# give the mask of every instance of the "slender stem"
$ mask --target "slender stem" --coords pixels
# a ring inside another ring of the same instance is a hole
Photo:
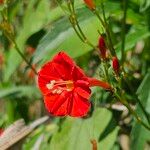
[[[38,74],[34,67],[32,65],[26,58],[20,50],[18,46],[15,41],[13,43],[15,47],[15,48],[18,53],[27,64],[33,71],[36,75]]]
[[[69,0],[67,2],[68,8],[71,14],[70,19],[71,25],[72,23],[73,28],[77,34],[78,36],[82,41],[82,42],[86,43],[94,49],[97,49],[87,38],[83,32],[76,17],[75,9],[74,8],[74,3]],[[76,28],[77,26],[77,30]]]
[[[70,12],[72,12],[72,9],[71,4],[72,4],[70,0],[67,0],[67,5]]]
[[[125,31],[126,27],[126,22],[127,8],[128,0],[123,0],[123,14],[122,27],[122,31],[121,36],[122,40],[121,51],[121,60],[122,66],[125,59],[125,55],[124,51],[125,47],[125,33],[126,29]]]
[[[146,123],[145,124],[142,120],[137,114],[131,107],[127,101],[122,99],[118,94],[115,94],[115,95],[122,104],[126,106],[132,115],[136,118],[137,122],[144,126],[144,127],[150,131],[150,125],[149,127]]]
[[[102,1],[101,5],[102,7],[102,12],[104,20],[105,26],[106,26],[106,30],[108,38],[110,44],[110,48],[112,52],[113,55],[115,56],[116,55],[115,50],[113,46],[113,42],[112,41],[110,32],[108,24],[106,18],[104,9],[104,5]]]
[[[96,16],[97,16],[101,23],[104,28],[105,28],[106,32],[109,42],[109,48],[112,55],[115,56],[116,55],[115,51],[113,47],[113,43],[112,42],[110,33],[108,25],[106,19],[105,14],[103,9],[104,21],[102,19],[97,10],[94,11],[93,11]]]
[[[108,70],[107,62],[104,60],[102,60],[103,68],[104,68],[105,78],[107,82],[109,81]],[[105,62],[104,63],[104,61],[105,61]]]
[[[3,32],[8,39],[8,40],[14,44],[15,48],[18,53],[22,58],[28,65],[33,71],[37,76],[38,73],[37,72],[32,65],[27,59],[24,55],[20,50],[15,40],[15,39],[12,28],[11,29],[11,25],[8,21],[8,9],[6,9],[8,8],[4,9],[4,13],[3,11],[1,12],[3,17],[3,22],[5,23],[4,26],[1,27],[0,25],[0,27],[3,31]]]
[[[84,43],[86,43],[93,48],[96,49],[96,48],[87,38],[83,32],[81,28],[77,19],[76,20],[76,25],[79,31],[80,32],[84,39]]]
[[[24,55],[20,50],[15,40],[14,41],[14,37],[6,33],[5,34],[9,40],[13,43],[15,48],[18,53],[26,63],[33,71],[36,75],[38,75],[37,71],[35,69],[32,65],[27,59]]]
[[[55,0],[57,4],[62,10],[66,15],[67,13],[66,9],[64,9],[64,8],[59,0]]]
[[[144,127],[150,131],[150,125],[149,127],[146,123],[145,124],[142,120],[137,114],[131,107],[126,100],[122,99],[119,95],[115,93],[115,95],[120,102],[126,106],[132,115],[136,118],[137,122],[144,126]]]
[[[83,38],[78,31],[74,25],[72,25],[74,30],[79,38],[80,38],[81,41],[84,42],[84,39]]]
[[[127,84],[130,90],[135,98],[135,99],[139,104],[139,105],[145,116],[145,117],[147,120],[150,126],[150,119],[149,115],[146,111],[143,105],[136,94],[134,92],[131,84],[124,78],[124,80]]]
[[[136,98],[136,99],[139,104],[139,105],[141,108],[150,126],[150,118],[143,105],[137,96],[135,94]]]

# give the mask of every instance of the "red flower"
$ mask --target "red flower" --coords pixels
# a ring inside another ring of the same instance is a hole
[[[85,116],[90,108],[90,104],[89,100],[91,92],[89,86],[93,86],[95,83],[99,86],[103,87],[104,83],[105,82],[98,82],[98,80],[94,79],[94,81],[90,78],[87,77],[84,73],[74,62],[68,55],[63,52],[59,52],[53,59],[53,60],[45,64],[42,68],[38,74],[38,84],[40,89],[44,96],[44,102],[47,109],[52,115],[57,116],[63,116],[70,115],[68,116],[78,117]],[[108,89],[109,89],[111,85],[107,85],[108,86],[103,88]]]
[[[95,4],[93,0],[84,0],[85,4],[91,9],[95,9]]]
[[[99,42],[98,45],[101,55],[101,56],[104,60],[106,57],[106,46],[104,38],[102,36],[99,38]]]

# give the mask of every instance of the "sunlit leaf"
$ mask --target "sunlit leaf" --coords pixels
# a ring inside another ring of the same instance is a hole
[[[60,133],[59,130],[52,138],[52,140],[50,144],[50,149],[53,150],[60,150],[58,149],[65,150],[82,150],[87,149],[85,150],[90,150],[92,149],[92,145],[90,141],[93,139],[98,140],[99,135],[103,132],[112,116],[110,112],[108,110],[98,108],[100,109],[95,110],[92,117],[88,119],[87,119],[67,118],[62,126]],[[118,128],[116,127],[108,136],[98,143],[98,149],[101,149],[110,150],[114,143],[116,139]]]
[[[132,138],[131,147],[133,150],[138,150],[136,149],[143,150],[146,144],[150,139],[150,131],[149,131],[142,126],[143,125],[137,124],[135,121],[131,134]],[[149,89],[150,85],[150,73],[149,71],[143,80],[137,92],[137,94],[138,94],[141,101],[148,114],[150,115],[150,87]],[[136,112],[142,117],[142,120],[146,122],[146,119],[145,119],[142,111],[141,110],[139,105],[138,104]]]

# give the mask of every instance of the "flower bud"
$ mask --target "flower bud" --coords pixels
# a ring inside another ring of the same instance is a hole
[[[0,137],[3,133],[4,131],[1,127],[0,130]]]
[[[101,36],[99,39],[98,47],[100,51],[101,56],[104,60],[106,57],[106,46],[104,38]]]
[[[28,71],[27,69],[27,74],[28,78],[33,79],[35,77],[35,73],[34,72],[30,67]],[[35,70],[36,66],[34,63],[32,66]]]
[[[93,0],[84,0],[85,4],[90,8],[88,9],[95,9],[95,4]]]
[[[114,71],[118,76],[120,68],[119,61],[117,57],[113,57],[112,62],[112,66]]]
[[[0,69],[1,67],[4,63],[4,57],[3,53],[0,53]]]
[[[35,48],[31,46],[27,46],[26,50],[27,54],[28,54],[32,55],[35,51]]]
[[[0,4],[1,6],[4,2],[4,0],[0,0]]]

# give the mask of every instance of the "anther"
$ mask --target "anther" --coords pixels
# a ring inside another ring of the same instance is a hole
[[[55,83],[55,80],[52,80],[50,83],[46,84],[46,86],[49,90],[53,88]]]

